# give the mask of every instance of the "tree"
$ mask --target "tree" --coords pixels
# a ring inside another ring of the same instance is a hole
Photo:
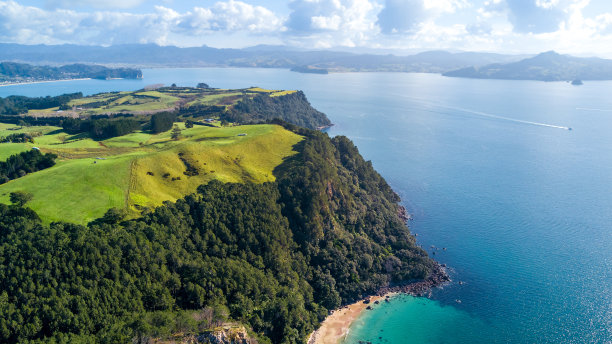
[[[172,140],[178,140],[180,138],[181,134],[181,130],[178,126],[174,126],[173,130],[172,131],[171,136]]]
[[[186,120],[185,123],[185,127],[188,128],[193,128],[194,124],[195,123],[191,120]]]
[[[10,202],[20,207],[22,207],[34,197],[31,193],[24,191],[16,191],[10,193]]]
[[[164,132],[171,129],[174,121],[176,120],[176,114],[168,112],[164,112],[162,113],[158,113],[151,116],[151,131],[156,134],[159,133]]]
[[[197,88],[210,88],[208,84],[201,82],[197,84]]]
[[[126,215],[127,215],[125,210],[113,207],[108,210],[107,211],[102,218],[102,222],[110,224],[114,224],[124,219]]]

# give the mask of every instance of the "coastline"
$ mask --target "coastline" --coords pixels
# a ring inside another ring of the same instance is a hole
[[[432,288],[441,286],[449,282],[450,279],[444,267],[436,262],[431,274],[427,279],[403,285],[383,287],[374,295],[369,296],[352,304],[344,306],[331,312],[321,324],[319,328],[312,333],[307,340],[307,344],[336,344],[341,342],[346,336],[352,323],[360,316],[362,312],[371,307],[369,305],[387,301],[390,297],[400,294],[407,294],[415,296],[423,296],[430,292]]]
[[[388,293],[382,296],[380,295],[370,296],[364,299],[336,310],[332,311],[330,315],[326,317],[319,328],[310,335],[307,342],[309,344],[334,344],[338,343],[345,338],[349,331],[350,325],[358,318],[360,314],[370,306],[370,304],[383,302],[386,299],[398,293]]]
[[[93,78],[78,78],[76,79],[68,79],[48,80],[34,81],[22,82],[4,83],[0,84],[0,87],[8,86],[23,85],[33,84],[46,83],[54,82],[69,81],[75,81],[90,80]]]

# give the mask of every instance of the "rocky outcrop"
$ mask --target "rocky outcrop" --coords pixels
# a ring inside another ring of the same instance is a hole
[[[404,206],[399,205],[398,208],[398,217],[405,223],[406,223],[410,220],[412,220],[412,216],[409,214]]]
[[[382,296],[389,293],[396,292],[405,293],[417,296],[425,296],[435,287],[439,287],[451,281],[444,267],[437,262],[432,269],[430,275],[426,279],[402,285],[385,287],[380,289],[377,294]]]
[[[205,332],[197,337],[199,343],[222,344],[255,344],[258,342],[254,339],[250,338],[246,330],[243,326],[237,325],[223,325],[225,326],[218,327],[210,331]]]
[[[196,335],[182,335],[174,336],[170,339],[160,339],[147,341],[148,343],[163,344],[225,344],[256,344],[258,343],[256,339],[250,337],[244,326],[236,324],[226,324]]]

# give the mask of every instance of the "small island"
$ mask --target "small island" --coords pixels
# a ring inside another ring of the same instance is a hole
[[[290,69],[290,70],[294,72],[304,73],[311,74],[327,74],[329,73],[327,69],[311,66],[296,66]]]
[[[579,79],[576,79],[572,81],[571,84],[575,86],[583,85],[583,81]]]

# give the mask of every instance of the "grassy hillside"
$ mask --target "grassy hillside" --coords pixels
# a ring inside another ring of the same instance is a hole
[[[131,92],[107,92],[81,98],[73,99],[66,103],[64,110],[60,110],[57,106],[44,109],[29,109],[26,115],[35,116],[56,116],[60,115],[77,116],[124,113],[141,114],[176,110],[182,107],[219,105],[226,106],[235,105],[238,101],[251,98],[260,95],[275,97],[296,93],[296,91],[284,91],[255,88],[232,90],[205,88],[173,87],[167,87],[154,90],[143,90]]]
[[[179,140],[172,140],[170,131],[156,135],[140,132],[97,142],[83,134],[70,135],[55,127],[27,127],[17,130],[17,126],[3,124],[0,128],[0,136],[7,132],[40,132],[45,134],[35,138],[35,143],[20,144],[10,143],[0,144],[0,157],[6,157],[34,146],[38,147],[44,152],[53,152],[60,157],[56,166],[0,185],[0,202],[9,203],[9,192],[21,190],[31,192],[35,196],[29,204],[46,222],[62,220],[78,223],[86,223],[101,216],[111,207],[128,209],[133,213],[146,207],[158,206],[167,200],[174,201],[192,192],[200,185],[214,179],[229,182],[253,181],[257,183],[274,180],[273,169],[282,162],[284,158],[293,154],[292,146],[301,140],[300,136],[274,125],[257,125],[215,128],[202,126],[185,129],[182,123],[176,124],[183,129]]]

